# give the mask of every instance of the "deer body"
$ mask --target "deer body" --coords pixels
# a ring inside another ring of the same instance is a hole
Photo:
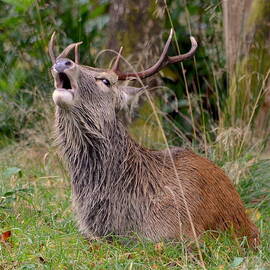
[[[54,101],[57,106],[56,111],[56,119],[57,141],[68,165],[72,180],[73,198],[73,206],[80,230],[86,237],[103,236],[110,234],[125,235],[132,231],[152,240],[194,238],[191,222],[194,226],[197,236],[207,230],[224,230],[233,226],[238,236],[247,236],[251,246],[256,246],[259,242],[259,234],[257,228],[250,221],[245,213],[245,209],[239,195],[224,172],[210,161],[197,155],[189,150],[177,147],[161,151],[155,151],[147,149],[137,144],[128,134],[117,117],[116,111],[120,109],[130,92],[134,93],[134,88],[122,88],[118,84],[119,78],[125,79],[135,74],[119,74],[116,68],[112,70],[101,70],[79,65],[76,61],[65,58],[71,48],[77,49],[77,44],[68,47],[56,60],[52,54],[52,59],[55,63],[52,71],[55,81]],[[140,73],[142,77],[148,76],[153,70],[149,69]],[[155,72],[164,66],[164,62],[154,68]],[[171,58],[166,58],[167,63]]]

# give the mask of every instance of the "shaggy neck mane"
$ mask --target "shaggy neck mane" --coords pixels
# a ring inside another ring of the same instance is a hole
[[[155,151],[148,150],[138,145],[128,134],[120,121],[116,120],[111,122],[99,121],[99,125],[85,113],[89,117],[85,118],[71,111],[66,112],[58,108],[56,120],[57,132],[58,132],[57,141],[68,164],[75,190],[77,184],[83,185],[94,192],[99,192],[102,190],[110,192],[116,188],[121,188],[121,192],[131,192],[134,187],[134,183],[139,181],[147,175],[144,174],[152,172],[150,167],[162,164],[164,167],[164,160],[157,156]],[[146,189],[151,188],[152,183],[144,183]],[[153,179],[153,176],[148,178]]]
[[[87,235],[89,228],[87,224],[91,224],[91,231],[100,236],[110,233],[122,234],[128,230],[135,231],[143,224],[149,210],[151,199],[158,191],[163,184],[159,179],[162,174],[169,166],[164,160],[164,156],[159,152],[146,149],[140,146],[129,136],[121,123],[117,120],[106,122],[105,118],[101,121],[96,121],[96,115],[92,119],[89,114],[75,111],[65,111],[59,108],[56,113],[57,141],[64,157],[68,164],[72,179],[73,197],[74,204],[77,209],[78,220],[80,220],[81,231]],[[140,200],[143,196],[144,201]],[[85,216],[81,213],[87,213]]]

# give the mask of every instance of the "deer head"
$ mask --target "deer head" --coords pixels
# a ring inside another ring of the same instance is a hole
[[[172,29],[159,60],[151,67],[143,71],[131,73],[124,73],[119,70],[119,63],[121,56],[121,49],[119,52],[114,64],[111,69],[100,69],[82,65],[79,64],[79,58],[78,47],[82,42],[70,44],[58,57],[55,57],[54,52],[55,35],[53,33],[49,46],[49,53],[53,63],[52,74],[54,78],[55,90],[53,94],[53,99],[56,105],[61,108],[67,110],[86,108],[90,109],[97,115],[102,113],[108,119],[114,116],[115,112],[126,104],[130,97],[135,95],[140,92],[143,88],[128,87],[123,87],[118,83],[124,80],[130,80],[138,78],[144,79],[156,73],[170,63],[180,62],[193,56],[197,48],[197,41],[192,37],[190,38],[192,46],[188,53],[171,57],[167,54],[173,35]],[[69,53],[74,50],[75,57],[74,61],[68,58]]]

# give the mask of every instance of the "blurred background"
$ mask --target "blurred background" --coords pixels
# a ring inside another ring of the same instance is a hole
[[[171,27],[176,33],[170,51],[170,56],[190,50],[189,36],[193,35],[199,43],[199,47],[194,58],[181,63],[169,66],[144,83],[149,86],[149,91],[156,108],[151,107],[145,94],[140,98],[139,105],[135,102],[131,113],[126,113],[121,117],[127,124],[132,135],[144,145],[155,148],[162,148],[164,144],[154,111],[157,112],[170,145],[187,145],[216,160],[229,161],[238,159],[244,152],[257,153],[267,149],[270,97],[269,90],[269,19],[270,3],[266,1],[234,1],[229,6],[228,1],[211,0],[207,1],[191,0],[187,1],[127,0],[75,0],[45,1],[23,0],[5,0],[0,2],[0,57],[2,65],[0,71],[0,147],[2,148],[14,142],[23,141],[33,142],[36,138],[31,137],[34,133],[38,134],[38,139],[50,144],[53,124],[53,108],[51,97],[53,86],[50,70],[51,64],[48,55],[48,44],[51,34],[55,31],[57,35],[58,52],[71,42],[84,41],[80,48],[81,64],[108,68],[115,54],[105,49],[117,50],[123,45],[123,55],[136,70],[145,69],[157,61],[168,36]],[[130,66],[122,62],[121,69],[128,70]]]

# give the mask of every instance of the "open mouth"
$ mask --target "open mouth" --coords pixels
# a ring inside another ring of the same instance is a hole
[[[53,93],[53,97],[54,103],[60,107],[65,108],[67,108],[73,105],[74,105],[75,99],[75,89],[77,89],[77,85],[76,81],[73,77],[73,75],[68,73],[62,72],[53,72],[53,74],[55,81],[55,86],[56,88]]]
[[[74,95],[74,91],[77,87],[77,86],[76,82],[72,75],[69,74],[64,72],[56,72],[58,73],[54,73],[55,84],[57,92],[58,91],[67,91]]]
[[[64,73],[59,73],[59,81],[60,83],[59,88],[62,88],[67,90],[72,89],[71,83],[69,77]]]
[[[52,96],[55,104],[59,106],[60,107],[67,108],[75,104],[76,99],[75,96],[75,92],[78,88],[77,79],[77,73],[75,68],[73,67],[66,67],[67,65],[65,61],[63,65],[59,59],[60,62],[55,64],[52,68],[52,74],[54,78],[54,83],[55,89]]]

